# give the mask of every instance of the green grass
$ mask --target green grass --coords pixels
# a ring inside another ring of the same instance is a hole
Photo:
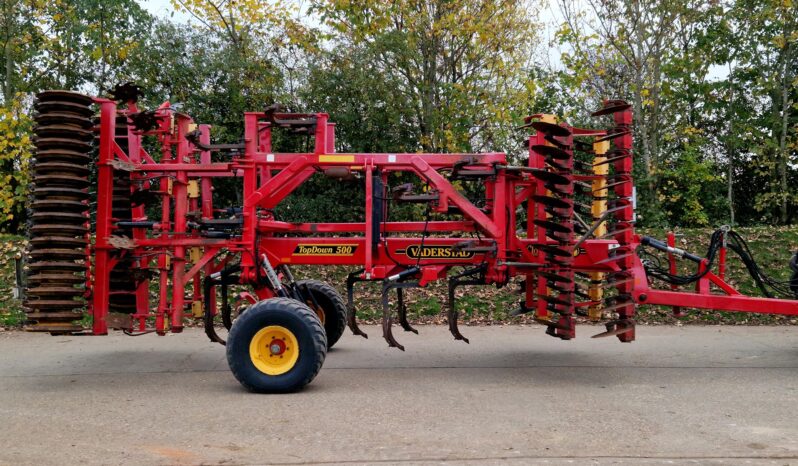
[[[498,290],[492,286],[480,286],[462,287],[457,290],[457,308],[461,321],[465,324],[515,323],[528,321],[529,317],[509,317],[510,312],[517,307],[521,298],[516,281]],[[769,275],[785,280],[790,278],[788,263],[794,251],[798,250],[798,226],[792,227],[759,227],[741,228],[737,230],[747,241],[757,262]],[[670,309],[653,306],[640,306],[638,321],[645,323],[747,324],[798,324],[798,319],[791,317],[709,311],[688,310],[688,316],[678,319],[671,316]],[[14,285],[14,257],[25,249],[23,240],[20,236],[0,235],[0,327],[19,327],[24,319],[21,302],[13,298],[11,290]],[[447,289],[445,279],[422,288],[405,290],[405,299],[411,321],[429,323],[445,323]],[[358,283],[355,287],[355,302],[359,320],[375,322],[381,319],[380,288],[379,283]],[[326,281],[337,287],[344,297],[346,275],[349,269],[342,267],[306,267],[296,267],[297,278],[313,278]],[[741,262],[730,251],[728,259],[727,281],[744,294],[754,296],[761,295]],[[712,229],[679,229],[678,246],[701,256],[705,255]],[[648,229],[637,233],[665,240],[665,230]],[[680,272],[685,273],[692,263],[682,261]],[[393,310],[397,300],[393,293],[390,301]]]

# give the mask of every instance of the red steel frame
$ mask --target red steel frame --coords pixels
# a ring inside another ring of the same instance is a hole
[[[285,118],[315,118],[314,151],[307,153],[272,153],[272,125],[264,112],[253,112],[244,114],[244,147],[240,153],[223,162],[212,162],[211,150],[201,150],[185,137],[195,127],[201,132],[201,144],[210,144],[210,126],[195,126],[192,119],[171,109],[167,103],[154,112],[159,126],[145,132],[129,127],[129,150],[126,154],[114,140],[116,114],[130,115],[139,111],[134,102],[117,109],[116,102],[97,98],[100,109],[96,239],[93,249],[93,270],[88,279],[93,334],[106,334],[110,287],[109,274],[121,255],[131,254],[134,267],[156,270],[160,292],[158,302],[152,307],[148,297],[149,280],[142,280],[137,291],[137,312],[132,315],[131,329],[144,332],[150,325],[158,334],[181,331],[189,294],[191,303],[201,301],[199,279],[224,268],[232,256],[240,256],[241,283],[252,284],[261,299],[274,295],[270,289],[258,284],[260,258],[264,253],[272,264],[346,265],[363,268],[362,279],[380,280],[417,265],[419,285],[443,278],[452,267],[485,265],[484,284],[505,285],[513,276],[526,276],[525,303],[544,323],[549,316],[545,303],[536,296],[546,293],[546,282],[534,272],[551,267],[540,247],[554,244],[533,220],[547,218],[543,206],[532,201],[531,195],[545,195],[546,187],[527,171],[509,169],[506,154],[335,153],[335,128],[324,113],[278,115]],[[610,239],[586,239],[565,269],[580,272],[628,272],[631,279],[617,282],[618,295],[631,296],[631,300],[612,307],[619,316],[618,327],[630,326],[616,334],[621,341],[634,340],[633,318],[636,304],[672,306],[676,312],[685,307],[732,311],[798,315],[798,301],[744,296],[723,280],[724,269],[704,276],[693,291],[652,288],[640,260],[634,252],[641,240],[633,231],[632,155],[614,162],[614,169],[623,181],[612,189],[624,207],[613,213],[617,226]],[[316,173],[332,168],[357,173],[365,179],[365,219],[355,223],[289,223],[275,219],[269,211]],[[462,219],[380,223],[385,237],[375,242],[372,187],[379,177],[384,185],[392,172],[414,173],[439,198],[431,204],[434,212],[446,213],[452,205],[462,213]],[[163,198],[159,219],[148,219],[143,206],[133,207],[133,221],[154,221],[152,228],[133,227],[129,245],[123,251],[112,244],[115,222],[111,211],[113,175],[122,165],[130,174],[135,191],[146,180],[158,180],[156,192]],[[212,181],[221,177],[240,178],[243,201],[241,235],[226,239],[204,237],[188,224],[187,213],[199,211],[203,219],[213,219]],[[497,170],[484,181],[486,208],[479,208],[462,195],[440,171],[451,170],[459,163],[471,169]],[[434,234],[423,239],[424,247],[452,246],[463,241],[462,232],[475,234],[475,246],[495,247],[495,251],[417,259],[401,252],[420,245],[424,230]],[[530,137],[529,168],[544,169],[544,159],[533,147],[548,144],[540,130]],[[607,136],[605,130],[583,130],[569,127],[572,137],[590,141]],[[334,255],[296,253],[302,246],[340,246]],[[610,138],[616,150],[632,151],[632,133]],[[526,202],[528,234],[516,233],[517,210]],[[162,147],[158,158],[147,153],[141,139],[153,135]],[[633,119],[630,109],[612,115],[618,128],[629,127]],[[574,175],[574,182],[591,182],[596,176]],[[199,192],[189,195],[191,182],[198,182]],[[189,258],[191,248],[200,248],[200,257]],[[527,122],[549,118],[538,114]]]

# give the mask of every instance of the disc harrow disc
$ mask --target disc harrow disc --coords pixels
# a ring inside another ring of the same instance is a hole
[[[71,150],[86,153],[91,149],[91,143],[75,139],[62,137],[34,137],[34,142],[38,150]]]
[[[29,267],[33,270],[42,270],[48,273],[55,272],[55,271],[62,272],[84,271],[86,266],[85,264],[79,263],[72,261],[52,261],[49,260],[45,261],[35,261],[29,264]]]
[[[94,114],[94,110],[89,106],[63,100],[53,100],[49,101],[40,101],[34,104],[34,108],[40,113],[70,113],[84,117],[90,117]]]
[[[37,93],[36,97],[39,103],[46,102],[56,101],[65,102],[69,102],[86,106],[93,104],[93,98],[77,92],[65,90],[48,90]]]
[[[35,165],[41,162],[65,162],[89,166],[93,158],[88,153],[66,149],[47,149],[45,150],[37,150],[35,157]]]
[[[50,236],[60,234],[67,234],[77,236],[85,235],[88,231],[87,227],[83,225],[53,224],[41,224],[39,225],[35,225],[31,228],[31,232],[35,235],[41,235]]]
[[[73,113],[63,112],[54,112],[38,113],[38,112],[34,114],[33,119],[40,125],[60,124],[67,125],[71,125],[83,129],[89,129],[95,125],[90,118],[84,117]]]
[[[58,186],[82,188],[88,187],[89,181],[87,177],[68,173],[60,173],[58,174],[34,175],[33,180],[36,186],[56,187]]]
[[[58,335],[71,334],[85,330],[82,326],[76,323],[64,323],[48,322],[26,322],[25,327],[25,331],[50,333],[52,335]],[[76,319],[82,317],[82,315],[78,315]]]
[[[34,274],[28,277],[28,283],[43,286],[56,286],[76,284],[80,284],[85,282],[85,278],[73,273],[57,273],[46,271]]]
[[[35,309],[73,309],[83,307],[85,306],[85,302],[81,301],[64,299],[34,299],[32,300],[28,300],[24,303],[27,307]],[[51,315],[47,317],[53,317]]]
[[[90,141],[94,138],[94,134],[92,131],[67,124],[51,124],[39,124],[34,129],[36,135],[40,137],[68,138],[83,141]]]
[[[89,207],[87,203],[80,201],[52,200],[47,199],[45,200],[36,200],[31,203],[31,209],[35,212],[46,212],[50,211],[65,212],[86,212]]]
[[[72,287],[58,286],[41,286],[37,287],[31,288],[27,291],[27,296],[65,296],[76,297],[84,294],[84,290]]]
[[[37,158],[37,162],[34,165],[33,170],[35,174],[40,175],[59,173],[63,173],[70,174],[87,178],[90,173],[90,168],[85,164],[65,162],[65,161],[46,161],[39,162]]]
[[[88,199],[89,195],[87,190],[83,189],[60,187],[37,187],[33,189],[33,196],[38,199],[49,200],[55,200],[78,201]]]

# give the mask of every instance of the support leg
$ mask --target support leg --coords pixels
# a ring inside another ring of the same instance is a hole
[[[467,270],[450,278],[448,282],[448,297],[447,318],[450,332],[456,340],[464,341],[466,344],[471,342],[460,333],[458,326],[458,314],[456,310],[456,300],[455,291],[458,286],[465,285],[480,285],[484,284],[484,265],[476,268]],[[477,278],[469,278],[477,275]]]
[[[354,335],[362,336],[367,339],[368,335],[359,328],[356,319],[356,313],[353,301],[353,296],[354,292],[353,287],[356,282],[361,281],[358,276],[363,272],[362,268],[361,270],[348,274],[346,282],[347,296],[347,322],[348,326]]]
[[[417,330],[411,326],[407,319],[407,309],[404,302],[403,295],[403,288],[397,288],[397,298],[399,321],[400,324],[404,330],[418,334]]]

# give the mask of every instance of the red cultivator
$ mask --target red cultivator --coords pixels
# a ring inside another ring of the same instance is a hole
[[[468,341],[458,330],[454,291],[459,285],[505,285],[520,275],[523,297],[515,314],[529,314],[553,336],[567,340],[576,337],[576,316],[598,321],[607,318],[606,331],[594,336],[615,336],[626,343],[635,339],[635,308],[647,304],[735,311],[798,314],[797,301],[743,296],[722,279],[727,245],[742,256],[761,285],[794,297],[798,281],[779,282],[766,278],[730,231],[718,230],[705,259],[634,233],[634,188],[632,178],[632,112],[623,101],[608,101],[594,114],[601,129],[576,129],[550,115],[532,115],[523,126],[530,129],[528,161],[520,165],[509,164],[505,154],[335,153],[335,126],[324,113],[288,113],[278,106],[244,115],[245,129],[243,144],[212,144],[209,125],[198,125],[166,104],[147,112],[136,107],[137,88],[129,85],[117,87],[114,101],[59,91],[41,93],[37,103],[37,149],[27,299],[29,330],[62,333],[89,331],[76,322],[87,314],[91,317],[91,334],[100,335],[115,327],[130,334],[180,332],[187,317],[203,319],[210,339],[225,344],[216,321],[230,329],[226,342],[229,365],[240,382],[254,391],[295,391],[311,381],[321,367],[327,350],[341,337],[345,326],[365,337],[354,318],[353,287],[358,281],[378,281],[382,284],[383,336],[390,346],[404,349],[393,335],[394,312],[389,306],[389,294],[397,292],[396,320],[405,331],[416,332],[408,321],[402,291],[449,277],[448,323],[454,339]],[[314,175],[333,177],[365,188],[364,221],[353,223],[291,223],[276,218],[273,208]],[[293,280],[290,265],[353,265],[347,284],[347,304],[331,286],[316,280]],[[214,180],[234,177],[242,204],[220,208],[214,204]],[[272,134],[309,138],[313,151],[283,154],[272,149]],[[403,223],[389,219],[391,204],[416,203],[426,205],[426,218]],[[668,253],[670,263],[667,271],[641,258],[642,245]],[[676,257],[696,261],[697,273],[687,276],[676,275]],[[96,165],[96,213],[91,213],[89,178]],[[416,182],[391,185],[395,173],[411,174]],[[663,279],[665,287],[651,288],[649,278]],[[679,291],[679,286],[695,284],[695,291]],[[244,286],[249,290],[231,294],[233,288]],[[718,255],[719,273],[711,272]],[[480,193],[473,200],[465,192]]]

